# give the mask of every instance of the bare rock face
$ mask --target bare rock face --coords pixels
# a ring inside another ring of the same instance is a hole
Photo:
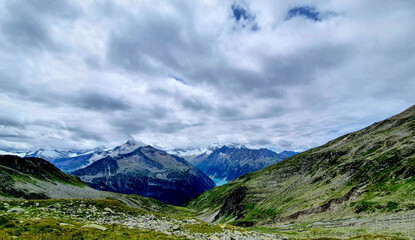
[[[247,187],[242,186],[242,187],[237,188],[230,193],[226,200],[224,204],[221,208],[219,212],[215,217],[217,219],[221,217],[222,216],[227,216],[231,214],[235,214],[234,215],[238,220],[244,214],[245,206],[241,204],[244,199],[246,196],[247,191]]]
[[[156,199],[169,204],[179,205],[214,187],[214,182],[202,172],[182,158],[167,153],[149,146],[145,146],[138,148],[131,152],[124,154],[120,154],[113,156],[109,156],[97,161],[86,167],[73,172],[74,175],[78,176],[91,187],[101,190],[109,191],[128,194],[137,194]]]

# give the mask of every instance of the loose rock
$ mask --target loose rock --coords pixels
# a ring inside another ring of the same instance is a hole
[[[90,224],[82,226],[82,228],[95,228],[103,231],[107,230],[107,228],[96,224]]]

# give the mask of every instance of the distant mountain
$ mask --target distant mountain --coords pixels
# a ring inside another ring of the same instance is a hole
[[[101,190],[130,194],[134,193],[144,196],[153,198],[169,204],[177,205],[183,203],[212,188],[215,186],[214,182],[201,171],[182,158],[167,153],[149,146],[139,147],[132,151],[136,144],[132,142],[127,143],[108,152],[104,158],[94,162],[87,167],[76,170],[73,174],[79,177],[89,185],[94,188]]]
[[[53,149],[45,149],[41,148],[37,150],[33,151],[21,151],[15,152],[0,150],[0,155],[12,155],[22,157],[32,157],[41,158],[50,162],[56,165],[55,163],[58,159],[58,166],[60,163],[65,170],[74,170],[69,166],[81,167],[82,165],[78,166],[70,161],[67,163],[65,163],[66,160],[71,159],[85,158],[85,155],[91,156],[95,153],[102,152],[106,148],[101,146],[96,148],[84,150],[73,150],[65,151]],[[61,169],[61,165],[57,167]],[[70,169],[65,169],[66,166]]]
[[[206,216],[219,222],[231,222],[238,225],[249,226],[256,224],[271,226],[278,224],[297,222],[310,223],[320,223],[326,221],[332,223],[338,220],[344,224],[349,220],[362,218],[382,216],[397,213],[413,213],[415,206],[415,105],[400,114],[373,124],[361,130],[344,135],[321,146],[293,156],[259,171],[245,175],[225,185],[213,189],[201,195],[188,205],[197,209]]]
[[[16,152],[12,151],[0,150],[0,155],[9,155],[23,157],[28,153],[21,151]]]
[[[185,159],[192,156],[197,156],[204,153],[208,152],[209,153],[221,147],[222,146],[218,143],[214,143],[207,146],[199,147],[190,147],[180,148],[176,148],[169,150],[165,150],[170,154],[171,154],[185,158]]]
[[[132,139],[121,145],[111,149],[106,149],[103,147],[96,148],[78,155],[67,157],[59,158],[54,160],[53,163],[61,170],[69,173],[75,171],[79,169],[87,166],[96,161],[109,156],[115,157],[121,154],[125,154],[129,153],[133,151],[143,145],[138,142]]]
[[[249,149],[242,145],[225,145],[212,151],[208,151],[196,156],[189,156],[185,157],[189,162],[193,164],[211,178],[224,180],[228,181],[236,178],[244,174],[256,171],[264,168],[290,156],[294,155],[297,153],[284,151],[283,154],[279,154],[270,150],[265,148],[257,149]]]
[[[50,162],[53,162],[55,159],[64,158],[77,155],[78,153],[79,152],[71,151],[61,151],[53,149],[49,149],[51,150],[41,148],[35,151],[28,152],[23,156],[26,157],[35,157],[44,159]]]
[[[284,159],[295,155],[299,153],[300,152],[290,151],[283,151],[277,154]]]

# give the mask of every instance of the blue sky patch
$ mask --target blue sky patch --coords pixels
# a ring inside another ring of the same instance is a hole
[[[183,79],[172,74],[169,74],[168,77],[171,78],[172,78],[178,82],[182,83],[183,84],[187,85],[187,84]]]
[[[242,17],[243,20],[253,21],[255,18],[255,17],[251,15],[243,8],[239,6],[233,5],[230,7],[232,8],[233,16],[235,17],[236,21],[240,21]]]
[[[233,15],[234,19],[235,17],[236,22],[242,22],[242,28],[244,28],[248,27],[254,32],[255,32],[261,29],[255,21],[255,15],[251,14],[244,8],[240,6],[236,5],[232,5],[231,7]]]
[[[301,6],[303,7],[299,7],[293,8],[289,10],[286,18],[287,20],[293,18],[293,17],[302,16],[315,21],[320,21],[322,20],[320,12],[319,12],[314,8],[307,6]]]

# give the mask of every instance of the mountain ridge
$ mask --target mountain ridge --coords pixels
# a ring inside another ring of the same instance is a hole
[[[251,149],[242,145],[240,146],[224,145],[210,152],[206,152],[199,155],[189,157],[186,159],[204,172],[204,173],[213,178],[220,179],[228,181],[236,178],[244,174],[262,169],[283,159],[288,155],[297,153],[293,152],[286,152],[285,155],[281,155],[273,151],[266,148],[255,149]]]
[[[128,206],[148,211],[161,212],[165,214],[174,213],[179,211],[176,207],[168,205],[154,199],[148,198],[134,194],[127,195],[118,193],[97,190],[90,187],[86,184],[78,177],[63,172],[57,168],[51,163],[43,159],[30,157],[24,158],[11,155],[0,155],[0,200],[9,200],[7,201],[26,199],[38,200],[55,199],[112,199],[123,203]],[[187,209],[179,209],[186,213]]]
[[[214,221],[222,221],[240,225],[273,225],[293,221],[322,221],[326,219],[355,218],[365,215],[387,213],[393,211],[409,211],[415,208],[415,202],[411,196],[415,193],[415,125],[415,105],[403,112],[383,121],[377,122],[361,130],[344,135],[325,144],[288,158],[275,164],[253,173],[246,174],[229,183],[206,192],[191,202],[187,206],[199,210]]]
[[[128,194],[132,193],[154,198],[163,202],[176,205],[183,203],[211,188],[215,186],[214,182],[201,171],[189,163],[184,159],[155,148],[151,146],[142,146],[129,153],[108,156],[91,164],[84,168],[79,169],[73,172],[74,175],[78,176],[90,186],[96,189]]]

